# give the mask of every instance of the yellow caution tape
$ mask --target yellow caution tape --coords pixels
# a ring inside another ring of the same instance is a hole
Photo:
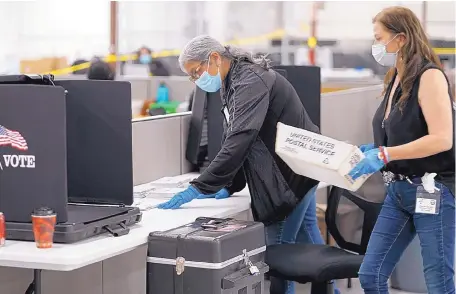
[[[230,45],[243,46],[257,44],[261,42],[282,38],[286,33],[284,29],[279,29],[270,33],[254,37],[231,40],[231,41],[225,43],[225,45]],[[57,76],[60,75],[71,74],[75,71],[86,69],[90,67],[91,62],[86,62],[81,64],[65,68],[55,70],[50,73]],[[109,55],[102,59],[107,62],[128,61],[135,60],[139,57],[135,54],[120,55],[122,56]],[[177,49],[173,50],[165,50],[158,52],[153,52],[151,56],[154,58],[175,56],[179,56],[181,51],[182,50]],[[452,55],[456,54],[456,48],[434,48],[436,54],[443,55]],[[314,36],[308,39],[308,46],[313,49],[317,44],[317,40]]]
[[[435,53],[439,55],[455,55],[456,53],[456,48],[434,48]]]
[[[309,48],[315,48],[317,44],[317,39],[315,37],[311,37],[309,38],[307,43]]]
[[[242,46],[255,44],[259,43],[263,41],[268,41],[274,39],[280,38],[284,36],[285,32],[284,30],[280,29],[267,34],[262,35],[254,37],[239,39],[232,40],[224,44],[227,45],[233,45]],[[65,68],[55,70],[50,73],[57,76],[60,75],[70,74],[77,70],[81,70],[89,68],[91,63],[87,62],[81,64]],[[126,61],[135,60],[139,57],[135,54],[129,54],[118,56],[110,55],[102,59],[105,61],[107,62]],[[152,55],[153,58],[163,57],[178,56],[182,50],[176,49],[174,50],[165,50],[158,52],[153,52]]]

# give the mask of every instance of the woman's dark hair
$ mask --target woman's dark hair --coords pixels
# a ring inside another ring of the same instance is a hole
[[[109,64],[103,61],[94,61],[90,66],[88,72],[88,79],[93,80],[114,80],[115,76],[114,72],[110,68]]]
[[[399,52],[399,55],[402,59],[404,66],[404,71],[400,81],[402,90],[402,95],[399,100],[399,107],[402,109],[410,94],[415,80],[419,72],[424,61],[432,62],[441,68],[440,61],[431,46],[424,30],[417,16],[408,8],[397,6],[384,9],[373,18],[373,23],[379,22],[389,31],[394,34],[405,34],[406,42]],[[384,92],[394,76],[395,69],[391,68],[386,75],[384,81]]]

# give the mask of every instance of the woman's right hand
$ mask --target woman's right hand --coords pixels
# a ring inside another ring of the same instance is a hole
[[[372,143],[368,144],[364,144],[360,146],[359,147],[360,150],[364,153],[375,148],[375,145]]]

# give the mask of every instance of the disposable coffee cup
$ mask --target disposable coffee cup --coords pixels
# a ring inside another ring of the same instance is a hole
[[[33,231],[36,245],[39,248],[52,248],[53,243],[53,239],[56,221],[56,215],[52,209],[45,207],[35,209],[31,216],[32,218]]]

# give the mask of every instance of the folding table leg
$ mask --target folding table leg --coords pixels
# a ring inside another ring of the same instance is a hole
[[[42,284],[41,273],[41,269],[35,269],[34,272],[34,279],[35,289],[34,294],[42,294],[41,288]]]
[[[30,283],[25,293],[26,294],[34,294],[34,282]]]
[[[34,279],[32,283],[30,284],[25,293],[26,294],[42,294],[41,287],[41,269],[34,269]]]

